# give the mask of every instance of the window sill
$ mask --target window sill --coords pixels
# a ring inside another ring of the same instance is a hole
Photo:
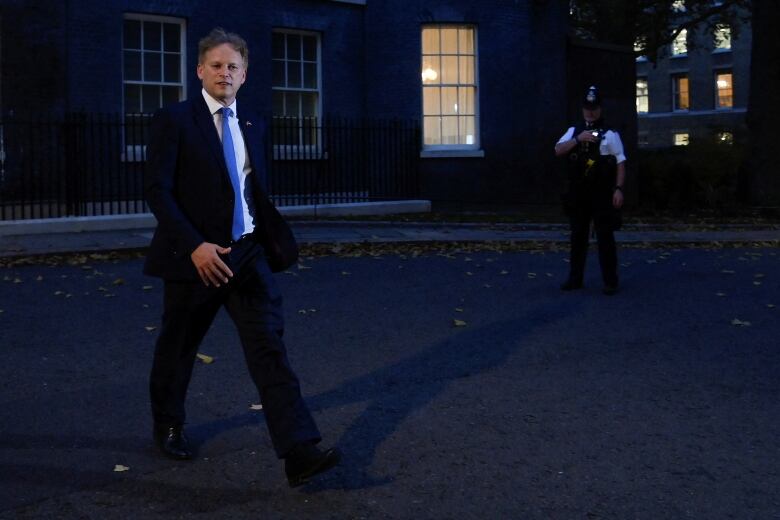
[[[687,58],[689,54],[685,53],[680,53],[682,54],[671,55],[670,58],[674,59],[681,58]]]
[[[485,154],[483,149],[453,149],[451,150],[423,150],[419,153],[421,158],[483,158]]]
[[[717,48],[719,49],[714,49],[712,52],[712,54],[720,54],[731,53],[733,49],[729,48],[726,49],[722,48]]]

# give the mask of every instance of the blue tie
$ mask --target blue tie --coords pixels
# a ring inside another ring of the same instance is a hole
[[[223,151],[228,171],[234,192],[234,208],[233,213],[232,236],[233,240],[238,240],[244,233],[244,220],[242,206],[242,193],[239,174],[237,166],[232,136],[229,125],[229,117],[233,116],[232,111],[229,107],[224,107],[220,109],[222,116],[222,141]]]

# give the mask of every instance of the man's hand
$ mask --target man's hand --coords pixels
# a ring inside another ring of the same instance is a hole
[[[622,207],[624,200],[624,198],[622,190],[618,189],[616,189],[613,194],[613,200],[612,198],[613,205],[616,209],[620,209]]]
[[[600,140],[595,136],[593,134],[593,130],[584,130],[575,137],[578,142],[597,142]]]
[[[225,248],[213,243],[204,242],[195,249],[191,255],[191,259],[200,277],[206,286],[213,285],[218,288],[221,283],[227,283],[229,279],[233,276],[232,272],[219,256],[219,254],[230,254],[231,248]]]

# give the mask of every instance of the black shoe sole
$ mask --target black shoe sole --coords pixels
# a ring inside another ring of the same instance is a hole
[[[293,476],[288,476],[288,482],[290,487],[297,487],[306,484],[312,477],[329,470],[336,466],[340,462],[341,456],[340,452],[336,449],[332,449],[327,452],[318,465],[301,474]]]

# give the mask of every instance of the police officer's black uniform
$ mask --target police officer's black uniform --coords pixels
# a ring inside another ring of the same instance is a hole
[[[561,287],[564,291],[582,287],[591,220],[593,221],[598,244],[599,258],[605,293],[612,294],[617,291],[618,284],[617,267],[617,256],[614,232],[621,225],[620,211],[613,206],[613,196],[615,189],[622,189],[616,186],[617,161],[625,159],[618,134],[607,127],[601,117],[598,121],[581,123],[569,129],[559,142],[574,139],[578,143],[566,156],[568,167],[568,190],[564,196],[564,208],[570,221],[571,232],[570,273],[566,282]],[[591,86],[586,97],[585,107],[600,107],[597,89]],[[577,137],[584,130],[588,130],[597,138],[596,142],[578,141]]]

